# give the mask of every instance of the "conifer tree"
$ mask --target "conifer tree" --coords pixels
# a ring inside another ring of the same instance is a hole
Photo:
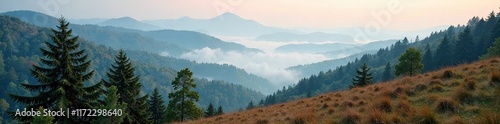
[[[373,80],[372,73],[369,72],[371,68],[368,68],[366,64],[363,64],[361,67],[361,69],[356,69],[356,73],[355,78],[352,79],[352,85],[349,86],[350,89],[356,87],[361,87],[367,85],[372,84],[372,78]]]
[[[185,120],[197,119],[203,116],[203,111],[196,107],[197,106],[193,103],[199,100],[198,92],[190,90],[197,87],[192,78],[192,73],[187,67],[177,73],[177,77],[172,82],[173,89],[174,91],[168,94],[169,99],[170,99],[169,103],[167,107],[167,122],[171,122],[178,121],[182,122]]]
[[[221,106],[219,106],[217,110],[216,115],[220,115],[224,114],[223,110]]]
[[[54,117],[52,116],[35,116],[32,122],[30,123],[35,124],[53,124]],[[44,111],[43,107],[40,106],[37,110],[38,111],[41,113],[43,113],[43,109]]]
[[[420,51],[414,48],[409,48],[400,56],[399,61],[399,63],[395,66],[396,70],[396,75],[399,76],[404,75],[413,76],[419,73],[423,67],[424,66],[421,62],[422,58]]]
[[[438,46],[437,50],[434,56],[435,64],[437,68],[441,68],[448,65],[451,65],[452,61],[453,61],[451,57],[452,48],[451,46],[447,35],[445,35],[443,40],[442,40]]]
[[[427,44],[425,50],[426,48],[426,51],[423,57],[423,61],[422,59],[424,65],[423,72],[426,72],[432,70],[430,69],[434,69],[434,62],[433,57],[434,59],[432,52],[431,52],[429,44]]]
[[[246,108],[246,110],[248,110],[254,108],[254,106],[253,101],[250,101]]]
[[[390,62],[388,62],[385,66],[382,78],[382,81],[388,81],[392,79],[393,77],[392,69],[390,68],[392,68]]]
[[[210,117],[215,115],[216,113],[214,106],[213,106],[211,102],[205,112],[205,117]]]
[[[108,116],[100,116],[95,120],[91,122],[94,124],[119,124],[123,122],[125,117],[127,116],[127,112],[124,112],[127,106],[127,104],[118,101],[119,97],[118,90],[116,86],[112,86],[108,88],[107,91],[106,95],[104,99],[104,105],[102,105],[96,108],[101,109],[111,110],[115,113],[111,113],[114,115]],[[122,115],[118,115],[119,112],[116,111],[122,111],[121,114]]]
[[[485,58],[496,57],[500,56],[500,37],[498,38],[497,38],[493,45],[493,47],[492,45],[489,49],[488,47],[488,52],[482,57]]]
[[[160,124],[165,123],[165,117],[164,119],[166,112],[166,106],[163,104],[165,103],[162,98],[162,97],[159,93],[158,89],[156,88],[155,88],[152,97],[151,95],[149,102],[148,100],[149,106],[149,112],[153,113],[152,114],[150,118],[153,122],[153,124]]]
[[[88,87],[84,87],[84,82],[88,81],[93,75],[94,71],[89,71],[89,67],[91,63],[86,54],[84,49],[79,49],[80,45],[78,41],[78,36],[72,36],[72,30],[68,28],[69,24],[62,16],[59,20],[58,30],[52,29],[53,35],[51,36],[52,42],[45,41],[44,43],[45,47],[40,48],[43,57],[38,59],[43,65],[33,65],[32,69],[30,69],[32,75],[38,80],[39,84],[21,84],[24,88],[32,92],[37,95],[31,96],[21,96],[10,94],[11,99],[19,103],[23,103],[27,109],[42,107],[51,110],[68,109],[72,110],[77,109],[90,109],[95,107],[100,104],[97,101],[100,95],[102,94],[101,83],[96,84]],[[89,123],[92,118],[84,116],[82,117],[74,117],[70,118],[64,117],[55,117],[54,121],[58,123]],[[21,122],[31,122],[33,118],[29,117],[13,116],[13,118]]]
[[[467,26],[458,36],[459,38],[457,42],[456,43],[455,48],[453,53],[454,53],[453,57],[455,57],[455,62],[454,64],[468,63],[477,59],[478,59],[478,56],[473,56],[476,55],[472,52],[474,52],[473,47],[475,46],[474,43],[473,39],[471,35],[470,28]]]
[[[115,62],[112,66],[107,73],[107,77],[109,78],[109,81],[102,80],[107,87],[115,86],[119,89],[117,93],[121,95],[118,100],[120,102],[126,103],[127,107],[125,111],[129,113],[125,118],[124,123],[153,123],[149,120],[150,114],[147,110],[148,106],[147,101],[148,95],[140,96],[140,93],[142,85],[139,81],[140,78],[134,74],[135,69],[132,65],[129,59],[123,51],[124,50],[119,50],[118,54],[115,58]]]

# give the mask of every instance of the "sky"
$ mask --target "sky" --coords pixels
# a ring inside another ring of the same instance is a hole
[[[173,19],[184,17],[188,17],[200,19],[212,18],[226,12],[232,12],[246,19],[251,19],[268,26],[288,28],[320,28],[324,29],[357,27],[370,26],[380,26],[381,28],[395,30],[417,30],[445,25],[455,24],[465,24],[467,20],[474,16],[480,16],[484,17],[490,12],[494,10],[499,12],[500,0],[347,0],[239,0],[0,0],[0,12],[19,10],[32,10],[48,14],[57,17],[62,15],[68,18],[74,19],[97,18],[117,18],[127,16],[140,20]]]

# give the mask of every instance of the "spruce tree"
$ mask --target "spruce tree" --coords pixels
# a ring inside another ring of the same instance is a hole
[[[108,88],[107,91],[106,95],[104,99],[104,105],[102,105],[96,108],[101,109],[112,110],[113,112],[111,116],[98,116],[96,120],[92,121],[92,124],[119,124],[123,122],[125,117],[127,116],[127,112],[124,112],[127,106],[127,104],[118,101],[119,97],[118,90],[116,86],[112,86]],[[117,114],[120,113],[116,111],[122,111],[121,113],[123,114],[119,115]]]
[[[493,45],[493,47],[492,45],[489,49],[488,47],[488,52],[481,58],[487,58],[496,57],[500,56],[500,37],[498,38],[497,38]]]
[[[217,110],[216,115],[220,115],[224,114],[223,110],[221,106],[219,106]]]
[[[54,117],[52,116],[35,116],[32,122],[29,123],[36,124],[53,124]],[[38,112],[43,113],[43,109],[44,111],[43,107],[40,106],[37,110]]]
[[[163,104],[165,103],[162,98],[162,97],[159,93],[158,89],[156,88],[155,88],[152,97],[151,95],[149,102],[148,100],[149,106],[149,112],[153,113],[152,114],[150,118],[153,122],[153,124],[160,124],[165,123],[165,117],[164,119],[166,112],[166,106]]]
[[[446,66],[451,65],[452,61],[451,54],[452,48],[449,40],[447,35],[445,35],[443,39],[438,46],[437,50],[434,56],[435,64],[437,68],[441,68]]]
[[[107,87],[115,86],[119,89],[117,93],[121,95],[118,100],[120,102],[126,103],[127,107],[125,111],[129,113],[125,118],[124,123],[153,123],[149,120],[150,114],[147,110],[148,106],[147,101],[148,95],[140,96],[141,86],[142,86],[139,80],[140,78],[134,74],[135,69],[132,65],[125,53],[120,49],[119,52],[115,59],[115,63],[112,66],[107,73],[107,77],[109,78],[109,81],[102,80],[101,82],[104,82]]]
[[[434,59],[432,52],[431,52],[429,44],[427,44],[425,50],[426,48],[426,51],[423,57],[423,61],[422,59],[424,65],[423,72],[426,72],[431,70],[435,68],[434,66],[434,62],[433,57]]]
[[[382,81],[388,81],[392,79],[393,77],[392,69],[390,68],[392,68],[390,64],[390,62],[388,62],[385,66],[382,78]]]
[[[197,119],[203,116],[203,111],[196,107],[197,106],[193,103],[198,101],[199,97],[198,92],[190,90],[197,87],[192,77],[192,73],[187,67],[177,73],[177,77],[172,82],[173,89],[174,91],[168,94],[170,100],[167,107],[167,122],[171,122],[178,121],[183,122],[184,120],[188,120]]]
[[[361,69],[356,69],[356,73],[355,78],[352,79],[352,85],[349,86],[350,89],[356,87],[361,87],[367,85],[372,84],[372,78],[373,80],[372,73],[369,72],[371,68],[368,68],[366,64],[363,64],[361,67]]]
[[[250,110],[250,109],[254,108],[254,106],[253,101],[250,101],[246,108],[246,110]]]
[[[215,115],[216,113],[214,106],[213,106],[211,102],[205,112],[205,117],[210,117]]]
[[[395,66],[396,70],[396,75],[399,76],[404,75],[413,76],[419,73],[423,67],[423,64],[421,63],[422,57],[420,51],[414,48],[409,48],[400,56],[399,61],[399,63]]]
[[[37,95],[31,96],[21,96],[9,94],[14,101],[24,104],[27,109],[42,107],[51,110],[68,109],[72,110],[77,109],[90,109],[95,107],[100,104],[97,101],[100,95],[102,94],[101,83],[96,84],[88,87],[84,87],[84,82],[88,81],[93,75],[94,71],[89,71],[89,67],[91,63],[86,54],[84,49],[79,49],[80,45],[78,41],[78,36],[72,36],[72,30],[68,28],[69,24],[62,16],[59,20],[58,30],[52,29],[53,35],[51,36],[52,42],[44,41],[45,46],[40,49],[43,57],[38,59],[43,65],[33,65],[32,69],[30,69],[32,75],[38,80],[39,84],[21,84],[24,88],[32,92]],[[58,123],[89,123],[92,119],[85,116],[68,118],[66,117],[55,117],[54,121]],[[13,118],[21,122],[30,122],[34,118],[30,117],[13,116]]]
[[[454,53],[453,57],[455,57],[455,62],[454,64],[468,63],[478,59],[478,56],[475,56],[473,48],[475,45],[473,39],[471,35],[470,28],[467,26],[458,36],[459,39],[458,40],[455,45]]]

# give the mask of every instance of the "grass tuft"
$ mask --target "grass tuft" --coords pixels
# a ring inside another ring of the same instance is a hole
[[[463,88],[457,87],[459,88],[455,88],[452,95],[453,98],[459,101],[463,104],[469,104],[473,102],[474,102],[474,98],[472,94],[465,89]]]
[[[436,115],[433,110],[431,110],[428,106],[424,106],[424,107],[418,109],[418,115],[416,116],[415,117],[414,121],[420,124],[439,124],[439,120],[438,122]]]
[[[359,123],[361,118],[358,112],[355,111],[350,109],[350,110],[347,111],[345,115],[344,114],[342,118],[341,116],[341,119],[339,123],[346,124],[357,124]]]
[[[500,71],[492,71],[490,75],[490,81],[491,85],[495,86],[499,84],[500,84]]]
[[[476,122],[480,124],[500,124],[500,114],[495,113],[491,113],[487,112],[485,113],[484,113],[480,116],[474,119],[474,122]]]
[[[454,73],[450,70],[445,70],[441,77],[441,79],[449,79],[453,77]]]
[[[456,102],[449,98],[439,98],[436,102],[436,110],[441,113],[452,112],[456,112],[458,110],[459,106]]]

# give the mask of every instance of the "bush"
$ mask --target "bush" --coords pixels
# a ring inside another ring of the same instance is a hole
[[[436,114],[428,107],[427,106],[420,108],[418,111],[418,115],[416,116],[415,117],[414,121],[419,123],[422,124],[439,124],[438,119],[437,121]]]
[[[464,89],[465,88],[456,88],[453,93],[453,98],[460,101],[462,103],[469,104],[473,102],[474,100],[474,98],[472,94]]]
[[[436,101],[436,110],[441,113],[450,112],[456,112],[458,110],[459,106],[456,102],[448,98],[441,98]]]

